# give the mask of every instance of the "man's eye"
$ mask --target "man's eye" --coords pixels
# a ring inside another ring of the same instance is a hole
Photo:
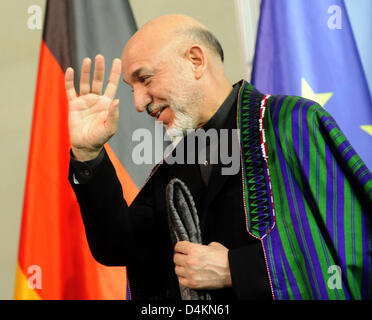
[[[150,83],[151,83],[151,77],[149,76],[143,76],[145,77],[142,77],[141,76],[140,81],[146,85]]]

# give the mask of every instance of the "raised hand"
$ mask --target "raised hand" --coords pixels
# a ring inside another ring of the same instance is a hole
[[[114,98],[117,90],[121,72],[121,63],[120,59],[114,59],[112,65],[110,76],[103,95],[102,90],[104,81],[105,63],[103,55],[97,55],[95,59],[95,66],[92,85],[90,83],[91,59],[85,58],[82,63],[80,83],[80,96],[77,95],[74,84],[74,71],[71,67],[66,70],[65,77],[65,82],[66,92],[69,104],[69,115],[68,119],[69,131],[73,155],[78,161],[85,161],[93,159],[98,156],[104,145],[115,133],[118,125],[119,111],[119,100]]]

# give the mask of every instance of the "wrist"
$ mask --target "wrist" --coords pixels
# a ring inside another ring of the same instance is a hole
[[[71,147],[71,149],[73,156],[75,160],[83,162],[92,160],[98,157],[103,148],[103,146],[97,149],[93,149],[79,148]]]
[[[228,252],[227,250],[226,257],[226,266],[224,271],[225,271],[224,283],[224,287],[232,287],[232,283],[231,272],[229,262],[228,256]]]
[[[226,274],[224,283],[224,287],[232,287],[232,282],[230,270],[228,270],[227,274]]]

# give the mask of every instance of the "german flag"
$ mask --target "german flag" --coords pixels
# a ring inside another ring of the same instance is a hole
[[[128,299],[127,283],[125,267],[106,267],[95,261],[91,254],[88,246],[78,203],[68,180],[69,155],[70,145],[68,130],[68,104],[65,90],[64,73],[67,67],[72,66],[77,71],[84,56],[94,57],[98,53],[104,54],[107,62],[120,55],[125,43],[136,30],[136,25],[128,1],[114,0],[108,2],[99,0],[47,0],[41,47],[26,181],[16,277],[15,299]],[[144,127],[144,120],[135,114],[132,95],[127,87],[122,86],[117,97],[125,109],[120,120],[118,133],[106,148],[122,183],[126,201],[130,203],[138,192],[138,186],[144,179],[147,171],[140,168],[129,161],[130,153],[121,151],[129,149],[132,142],[130,132],[139,123]]]

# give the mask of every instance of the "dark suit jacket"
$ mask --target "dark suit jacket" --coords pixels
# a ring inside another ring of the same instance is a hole
[[[165,190],[168,183],[172,178],[177,177],[184,181],[189,188],[194,198],[200,219],[203,243],[207,244],[213,241],[219,242],[229,249],[229,260],[233,287],[212,291],[211,296],[215,299],[272,299],[261,242],[249,235],[246,229],[246,220],[243,207],[241,169],[237,175],[228,176],[221,175],[220,164],[214,166],[207,188],[202,181],[198,164],[177,164],[171,165],[164,163],[157,168],[129,208],[123,198],[121,185],[107,154],[101,162],[94,170],[93,177],[87,184],[73,184],[73,172],[70,165],[69,179],[78,199],[89,245],[94,258],[100,263],[110,266],[127,266],[128,275],[133,299],[180,299],[178,283],[174,270],[173,249],[169,233],[165,200]],[[229,129],[236,128],[236,106],[234,105],[223,128]],[[182,147],[182,142],[177,147]]]

